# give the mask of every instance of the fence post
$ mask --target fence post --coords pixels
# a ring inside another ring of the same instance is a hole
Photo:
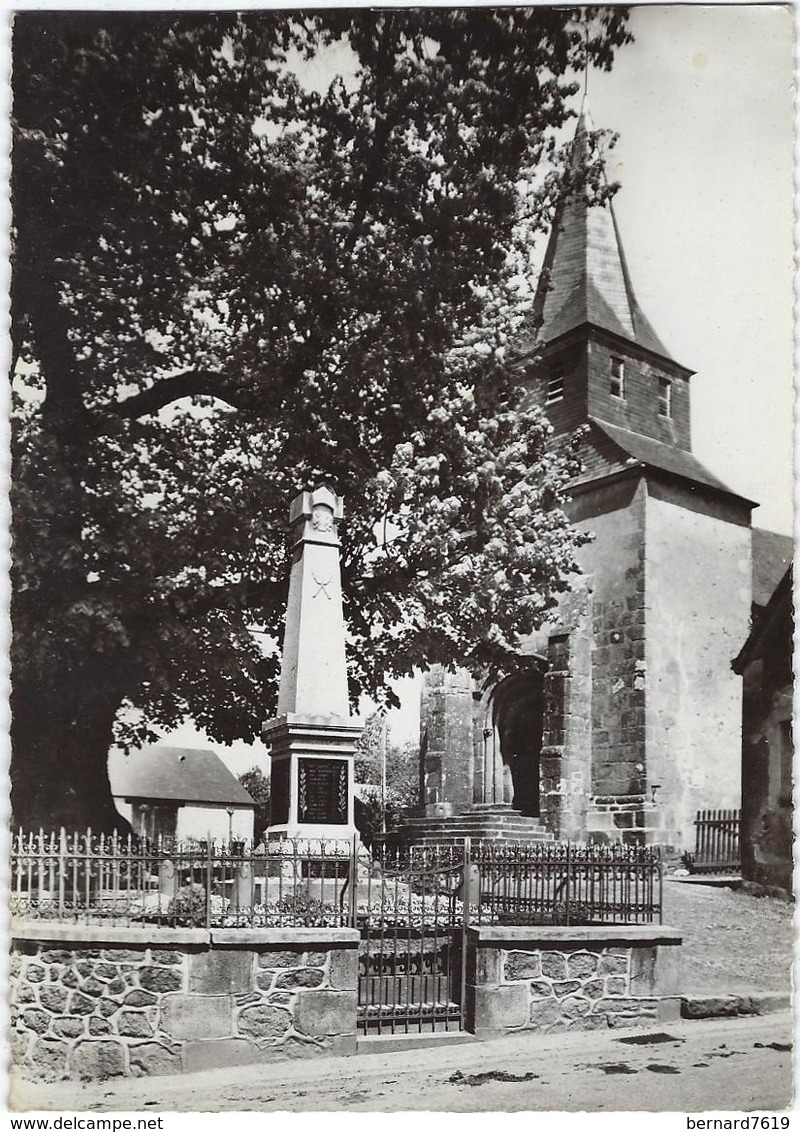
[[[571,882],[571,867],[572,863],[571,848],[571,842],[567,840],[566,847],[566,870],[565,893],[565,923],[568,927],[570,923]]]
[[[462,903],[461,975],[460,984],[460,1025],[463,1030],[466,1024],[466,988],[467,966],[467,936],[470,923],[471,873],[471,837],[467,835],[464,839],[463,861],[464,865],[464,897]],[[480,889],[477,899],[480,905]]]
[[[211,837],[209,832],[206,842],[206,928],[210,930],[211,912],[211,893],[213,878],[213,845]]]
[[[351,844],[351,852],[349,864],[349,876],[348,880],[349,886],[348,915],[348,921],[347,926],[352,928],[356,927],[357,900],[358,868],[357,862],[359,834],[356,832],[353,836]]]
[[[66,862],[66,829],[61,825],[59,836],[58,879],[58,916],[60,921],[63,918],[65,905],[65,884]]]

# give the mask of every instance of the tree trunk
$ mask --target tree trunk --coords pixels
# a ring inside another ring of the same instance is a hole
[[[128,831],[128,823],[117,813],[112,796],[108,773],[108,753],[112,740],[112,725],[122,697],[108,694],[107,684],[100,688],[101,701],[89,671],[80,682],[64,672],[61,687],[43,687],[15,673],[12,681],[11,704],[11,798],[13,827],[78,830],[90,827],[99,832]]]

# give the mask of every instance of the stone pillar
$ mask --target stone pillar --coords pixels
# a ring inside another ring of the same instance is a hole
[[[561,632],[552,633],[548,645],[548,666],[545,678],[545,715],[541,765],[540,813],[545,823],[556,838],[581,841],[586,838],[588,805],[591,786],[592,734],[592,642],[591,629],[592,593],[586,582],[578,585],[564,604]]]
[[[278,717],[263,726],[263,740],[271,746],[271,818],[267,837],[350,838],[355,834],[353,791],[353,762],[355,742],[362,729],[350,719],[345,652],[345,631],[342,607],[341,578],[337,526],[343,515],[342,500],[325,486],[311,492],[303,492],[292,502],[289,518],[294,540],[278,703]]]
[[[438,665],[425,674],[422,693],[421,712],[421,750],[424,815],[431,817],[447,817],[471,805],[473,800],[474,753],[473,749],[474,715],[473,680],[467,671],[459,670],[450,673]]]

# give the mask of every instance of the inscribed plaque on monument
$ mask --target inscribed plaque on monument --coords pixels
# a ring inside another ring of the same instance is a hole
[[[346,760],[304,758],[298,760],[298,817],[300,821],[315,824],[347,824],[347,790],[348,770]]]

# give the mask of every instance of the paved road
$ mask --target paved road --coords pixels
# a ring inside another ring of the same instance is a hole
[[[542,1037],[527,1035],[493,1041],[364,1055],[348,1058],[293,1061],[255,1067],[224,1069],[178,1077],[142,1078],[77,1085],[63,1082],[46,1085],[17,1082],[12,1101],[16,1110],[185,1112],[190,1111],[394,1111],[398,1110],[483,1111],[621,1111],[784,1110],[792,1101],[792,1020],[788,1012],[760,1018],[668,1024],[647,1031],[635,1030]]]

